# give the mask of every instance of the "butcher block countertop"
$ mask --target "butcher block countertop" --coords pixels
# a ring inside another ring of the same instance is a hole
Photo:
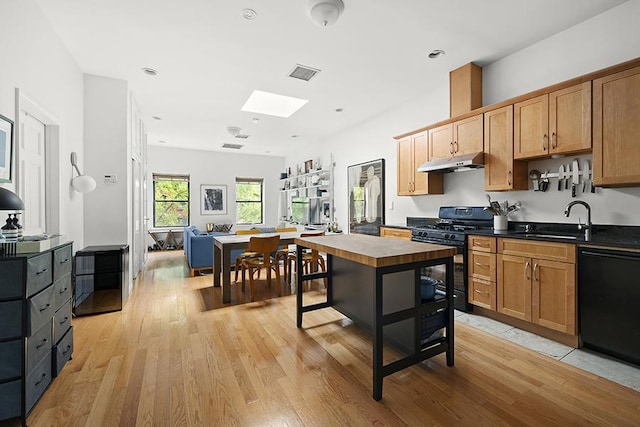
[[[324,236],[295,238],[295,244],[375,268],[391,266],[450,257],[456,254],[456,248],[442,245],[423,243],[358,234],[338,234]]]

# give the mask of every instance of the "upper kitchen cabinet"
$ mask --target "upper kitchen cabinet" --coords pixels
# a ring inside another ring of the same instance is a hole
[[[600,78],[593,81],[594,100],[593,143],[594,184],[598,186],[628,186],[640,184],[640,145],[637,141],[640,137],[640,66],[631,69]]]
[[[485,190],[489,191],[528,190],[527,162],[514,160],[513,153],[513,105],[507,106],[484,113],[484,160],[485,166],[484,170]]]
[[[483,150],[483,118],[482,113],[474,116],[463,119],[434,128],[429,130],[429,160],[444,159],[459,155],[482,152]]]
[[[428,160],[427,145],[427,132],[423,131],[412,134],[396,137],[398,145],[397,152],[397,194],[400,196],[408,196],[432,194],[443,194],[443,182],[442,175],[437,173],[427,173],[417,172],[418,167]]]
[[[580,153],[591,150],[591,81],[580,84],[525,100],[514,104],[514,159],[525,159],[549,156],[553,154]]]

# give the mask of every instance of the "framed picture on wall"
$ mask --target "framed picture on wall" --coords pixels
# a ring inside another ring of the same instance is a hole
[[[349,232],[362,234],[379,235],[380,226],[384,224],[385,196],[384,191],[385,187],[384,176],[384,159],[376,160],[349,166],[347,171],[348,179],[349,205]]]
[[[0,182],[4,182],[8,183],[12,182],[12,163],[13,141],[13,121],[4,116],[0,115]]]
[[[201,215],[213,215],[218,214],[227,215],[227,185],[209,185],[203,184],[201,187]]]

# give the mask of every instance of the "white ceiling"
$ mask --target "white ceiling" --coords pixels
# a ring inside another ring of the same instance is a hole
[[[162,140],[169,146],[219,150],[225,142],[246,144],[241,153],[283,155],[348,128],[427,92],[431,85],[448,81],[448,72],[471,61],[485,65],[563,30],[624,2],[617,0],[346,0],[344,13],[335,25],[324,28],[316,27],[307,15],[307,0],[35,0],[84,73],[128,80],[145,120],[150,145]],[[309,103],[288,119],[243,112],[239,110],[254,89],[307,99]],[[310,83],[286,77],[296,63],[322,69]],[[234,139],[226,130],[226,126],[238,126],[251,137],[245,140]],[[258,14],[254,21],[246,21],[240,16],[243,8],[253,8]],[[426,58],[433,49],[444,49],[447,55],[435,61]],[[160,73],[154,77],[143,75],[141,67],[152,67]]]

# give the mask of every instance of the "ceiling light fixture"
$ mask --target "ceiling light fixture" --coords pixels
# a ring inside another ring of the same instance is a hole
[[[141,71],[146,74],[151,76],[155,76],[158,74],[157,70],[150,68],[146,67],[142,67],[144,68],[141,68]]]
[[[259,123],[260,119],[256,117],[252,119],[252,122],[255,124]]]
[[[320,27],[325,27],[334,24],[338,19],[344,10],[344,4],[342,0],[310,0],[308,4],[308,12],[313,22]]]
[[[226,129],[229,134],[234,137],[235,137],[240,134],[241,128],[236,126],[228,126]]]
[[[432,59],[436,59],[439,58],[445,54],[445,51],[443,50],[438,49],[434,50],[428,54],[428,58]]]
[[[255,10],[249,8],[245,8],[244,10],[243,8],[241,15],[243,19],[250,21],[250,20],[254,20],[257,16],[257,14]]]
[[[339,112],[343,112],[343,108],[336,108],[335,111],[339,113]]]
[[[308,102],[307,100],[256,90],[254,90],[241,109],[242,111],[281,117],[288,118]]]

